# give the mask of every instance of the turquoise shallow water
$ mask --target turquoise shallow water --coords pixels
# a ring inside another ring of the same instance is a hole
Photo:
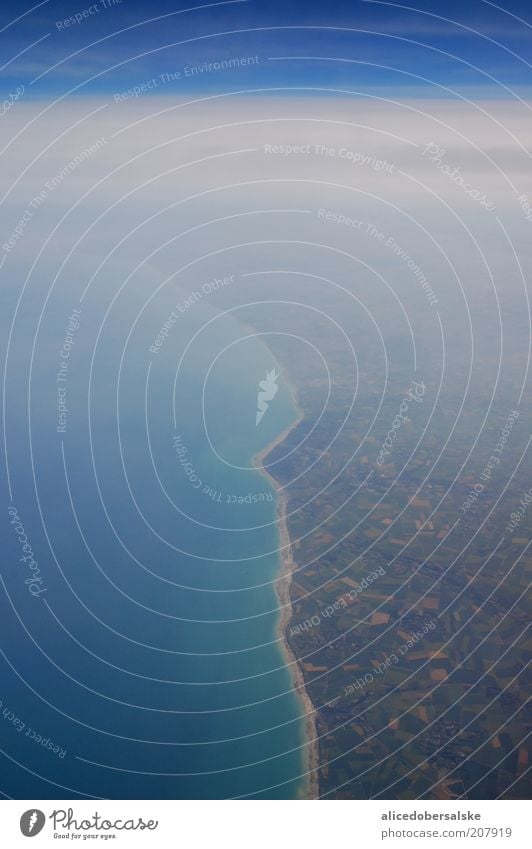
[[[98,326],[96,308],[86,307],[73,378],[68,385],[69,416],[66,434],[56,433],[56,400],[52,392],[56,358],[51,353],[38,359],[34,368],[31,441],[36,487],[33,482],[28,434],[13,438],[15,419],[11,420],[11,458],[19,457],[13,495],[46,579],[46,593],[39,599],[29,597],[16,564],[15,540],[9,539],[6,587],[17,613],[6,600],[0,627],[8,652],[3,663],[4,703],[20,718],[68,752],[60,758],[2,722],[2,748],[34,774],[10,763],[12,795],[40,798],[91,795],[120,798],[159,798],[296,797],[303,787],[301,707],[276,639],[277,600],[272,583],[280,568],[275,518],[276,500],[264,476],[251,467],[253,455],[276,437],[296,416],[288,387],[278,378],[279,389],[259,427],[255,426],[257,384],[276,363],[262,338],[233,342],[251,331],[227,315],[200,337],[178,370],[180,357],[196,329],[215,314],[201,303],[192,317],[168,339],[157,356],[147,354],[147,332],[139,325],[128,341],[129,324],[101,334],[90,375],[90,356]],[[44,331],[43,346],[61,330],[59,324]]]

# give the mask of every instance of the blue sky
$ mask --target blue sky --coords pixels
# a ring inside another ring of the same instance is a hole
[[[4,96],[23,83],[27,97],[44,98],[72,91],[76,95],[113,94],[162,74],[182,71],[182,79],[174,88],[180,95],[203,91],[308,87],[338,88],[367,93],[384,88],[400,96],[448,96],[454,91],[466,92],[469,96],[510,97],[507,87],[528,98],[532,79],[532,10],[528,2],[504,2],[504,6],[479,0],[471,2],[413,2],[412,8],[385,2],[319,2],[289,3],[278,0],[238,0],[224,3],[166,2],[139,3],[134,0],[55,0],[34,4],[17,1],[4,4],[0,14],[0,45]],[[220,74],[205,73],[183,82],[184,67],[246,56],[260,56],[260,62]],[[82,16],[77,22],[65,23],[70,16]]]

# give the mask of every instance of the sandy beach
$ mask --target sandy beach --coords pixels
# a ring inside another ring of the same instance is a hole
[[[275,585],[276,592],[280,603],[280,615],[277,628],[287,666],[292,674],[295,689],[303,705],[305,722],[306,750],[303,758],[307,772],[305,792],[301,796],[305,799],[319,799],[319,749],[315,709],[306,689],[302,669],[287,640],[286,629],[292,617],[290,589],[293,573],[296,567],[292,555],[292,550],[287,521],[287,498],[279,483],[263,465],[264,461],[274,448],[284,442],[290,432],[297,427],[303,417],[303,413],[295,397],[294,404],[298,413],[298,418],[271,443],[254,457],[253,463],[268,479],[277,493],[277,520],[279,531],[281,562],[281,571]]]

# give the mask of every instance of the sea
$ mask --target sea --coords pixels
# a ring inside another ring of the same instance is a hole
[[[252,459],[278,436],[297,418],[292,392],[263,335],[255,333],[237,310],[221,312],[203,291],[171,322],[171,309],[187,300],[187,288],[147,301],[138,294],[110,297],[63,286],[43,310],[21,311],[9,352],[6,389],[3,513],[4,536],[0,628],[2,791],[13,798],[60,799],[86,798],[155,799],[298,798],[305,790],[303,705],[296,693],[277,630],[280,608],[273,583],[281,570],[275,493]],[[278,387],[258,425],[256,419],[259,382],[267,379]]]

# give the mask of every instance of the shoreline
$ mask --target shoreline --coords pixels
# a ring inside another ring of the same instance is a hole
[[[282,646],[282,650],[286,664],[292,678],[297,697],[301,700],[304,710],[303,714],[306,740],[303,759],[307,772],[305,776],[305,789],[302,799],[319,799],[319,750],[315,708],[307,691],[302,668],[286,637],[286,629],[292,617],[292,606],[290,592],[292,576],[296,566],[292,556],[292,545],[288,529],[287,518],[288,499],[274,476],[264,467],[263,462],[270,453],[287,438],[290,432],[300,424],[304,415],[293,392],[294,405],[298,414],[296,420],[291,424],[272,442],[253,457],[253,465],[269,480],[277,495],[277,521],[280,545],[281,570],[275,582],[275,589],[280,605],[280,613],[276,630]]]

